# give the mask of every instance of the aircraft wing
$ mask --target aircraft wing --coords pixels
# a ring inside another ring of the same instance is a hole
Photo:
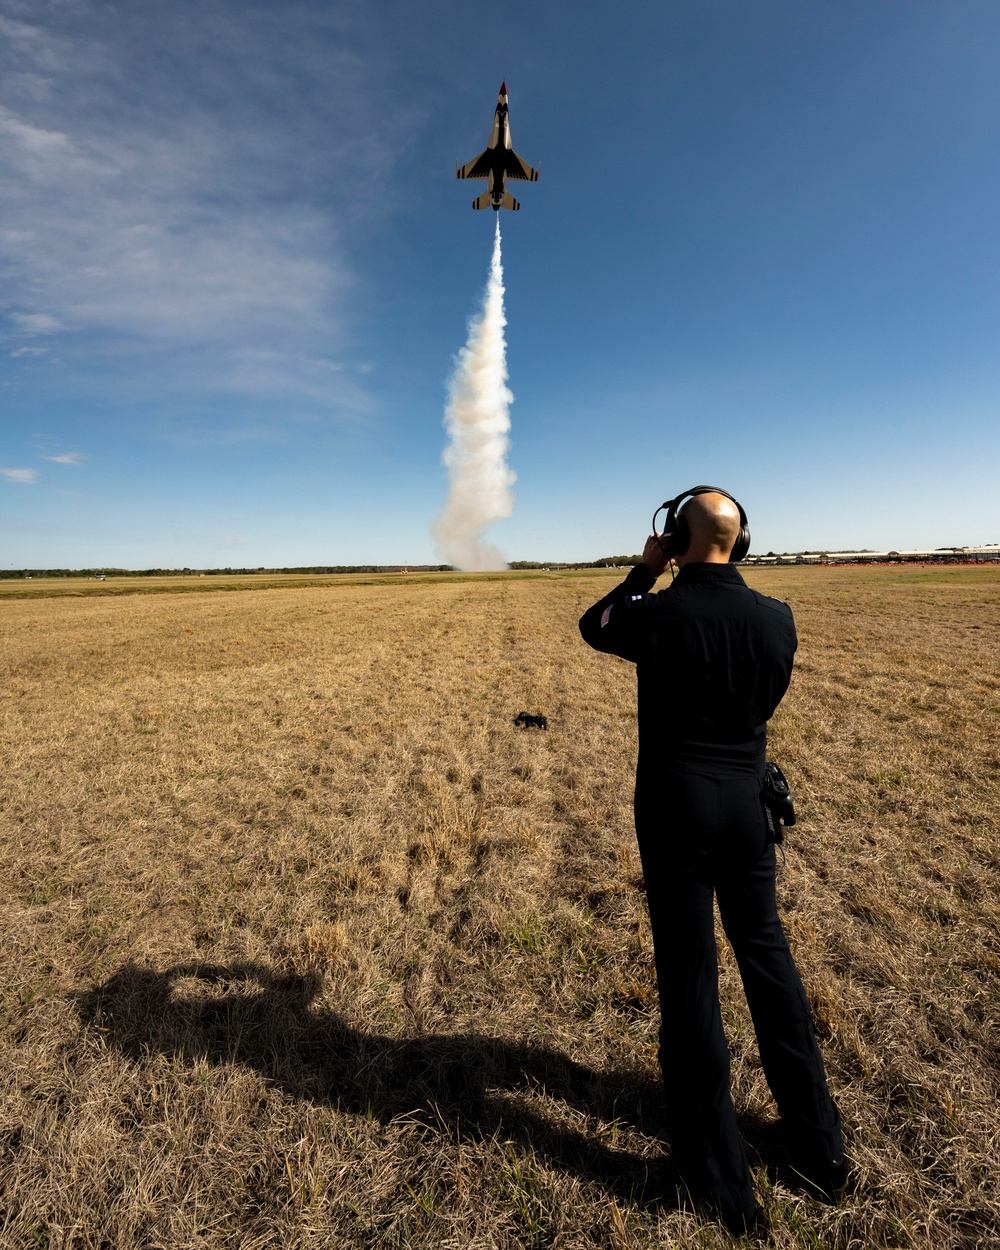
[[[536,181],[539,177],[539,171],[533,168],[513,151],[509,150],[506,156],[506,174],[508,178],[520,180]]]
[[[456,169],[456,178],[461,179],[471,179],[488,178],[492,164],[492,155],[489,148],[475,159]]]

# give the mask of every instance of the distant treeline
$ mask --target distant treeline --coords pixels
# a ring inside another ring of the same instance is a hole
[[[454,571],[453,566],[443,564],[402,566],[398,564],[386,565],[365,564],[361,565],[306,566],[276,568],[219,568],[207,569],[175,568],[123,569],[117,568],[0,570],[0,578],[101,578],[105,577],[130,578],[165,576],[270,575],[383,574],[439,572]],[[622,555],[575,563],[532,561],[513,561],[509,567],[514,570],[558,570],[587,568],[628,567],[640,562],[640,555],[626,556]]]
[[[0,570],[0,578],[45,577],[49,578],[148,577],[162,576],[271,575],[306,575],[374,573],[398,573],[405,567],[408,572],[443,572],[452,570],[450,565],[365,565],[312,566],[277,568],[217,568],[207,569],[175,568],[123,569],[117,568],[83,569],[40,569]]]
[[[601,568],[630,567],[641,562],[641,555],[619,555],[604,557],[589,561],[575,562],[513,561],[508,566],[513,570],[559,570],[593,568]]]

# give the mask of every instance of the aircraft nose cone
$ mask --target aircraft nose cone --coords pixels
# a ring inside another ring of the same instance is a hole
[[[506,85],[504,80],[501,86],[499,94],[502,96],[507,96],[507,90]]]

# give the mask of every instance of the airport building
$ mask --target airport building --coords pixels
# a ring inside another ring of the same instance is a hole
[[[1000,561],[1000,544],[975,547],[959,547],[928,550],[815,552],[756,555],[750,552],[742,562],[747,565],[835,564],[888,563],[974,563]]]

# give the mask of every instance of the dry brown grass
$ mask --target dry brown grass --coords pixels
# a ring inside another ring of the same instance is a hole
[[[569,1247],[724,1246],[722,1230],[665,1201],[654,1064],[655,988],[630,810],[635,724],[632,669],[586,650],[575,620],[615,574],[384,583],[13,601],[0,606],[8,676],[0,700],[5,753],[0,831],[3,1015],[0,1024],[0,1246],[7,1247]],[[792,599],[802,636],[797,676],[773,727],[772,750],[796,786],[800,819],[778,885],[857,1165],[857,1189],[840,1208],[824,1208],[795,1190],[773,1138],[771,1109],[732,958],[724,950],[721,982],[738,1095],[776,1247],[988,1247],[1000,1239],[997,1052],[1000,569],[751,570],[752,583]],[[550,732],[514,730],[519,710],[546,712]]]

